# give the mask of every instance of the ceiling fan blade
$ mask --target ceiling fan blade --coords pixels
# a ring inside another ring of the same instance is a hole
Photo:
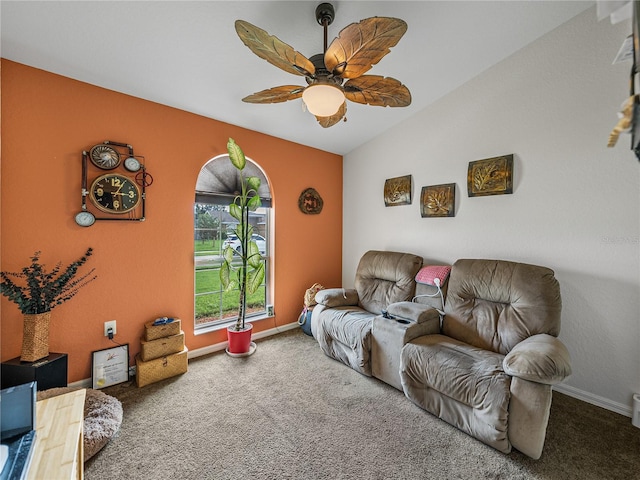
[[[346,99],[354,102],[376,106],[404,107],[411,103],[411,94],[407,87],[394,78],[375,75],[366,75],[355,79],[351,79],[343,85]]]
[[[343,78],[356,78],[362,75],[381,60],[389,52],[391,47],[395,46],[407,30],[407,24],[403,20],[389,17],[373,17],[362,20],[358,23],[353,23],[344,28],[332,42],[325,53],[325,65],[328,71]]]
[[[332,126],[338,123],[345,116],[347,108],[345,101],[334,115],[330,116],[323,117],[319,116],[316,116],[317,121],[323,128],[327,128]]]
[[[291,47],[274,36],[270,35],[264,30],[240,19],[235,22],[236,32],[245,45],[258,56],[279,68],[289,73],[306,76],[313,76],[315,72],[315,68],[312,62]]]
[[[248,96],[241,100],[248,103],[279,103],[294,99],[301,98],[303,92],[306,87],[294,85],[285,85],[264,90]]]

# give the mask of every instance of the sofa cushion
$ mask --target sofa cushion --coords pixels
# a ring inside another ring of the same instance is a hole
[[[415,277],[422,264],[422,257],[407,253],[380,251],[368,251],[361,258],[356,272],[355,285],[359,298],[359,306],[364,309],[377,315],[391,303],[411,300],[415,291]]]
[[[443,335],[427,335],[414,340],[403,348],[404,368],[409,375],[420,380],[430,387],[465,405],[475,408],[485,408],[486,402],[502,404],[506,413],[509,396],[510,377],[504,373],[502,366],[504,355],[477,348]]]
[[[360,373],[371,376],[371,365],[370,361],[372,321],[374,317],[371,313],[356,306],[348,306],[329,308],[317,306],[318,313],[314,311],[313,322],[314,334],[319,345],[325,354],[344,363]]]
[[[449,280],[447,296],[445,304],[445,316],[442,328],[444,334],[480,348],[503,354],[507,353],[517,344],[529,336],[542,333],[558,336],[560,329],[561,299],[559,285],[552,270],[544,267],[513,262],[494,260],[478,260],[462,259],[454,263]]]
[[[480,349],[448,337],[436,334],[423,336],[413,340],[402,347],[400,373],[403,389],[408,398],[421,407],[458,428],[503,452],[509,452],[511,448],[508,438],[508,411],[510,396],[510,378],[502,369],[503,355]]]

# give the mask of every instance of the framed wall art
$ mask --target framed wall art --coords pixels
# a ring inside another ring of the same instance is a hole
[[[513,154],[496,157],[470,162],[469,162],[467,182],[468,197],[508,194],[512,194],[513,190]]]
[[[412,203],[412,175],[406,175],[404,176],[387,179],[384,186],[384,196],[385,206],[407,205]]]
[[[421,196],[421,217],[455,217],[455,183],[449,184],[444,184],[422,187]]]
[[[124,344],[116,347],[95,351],[92,353],[92,389],[100,389],[109,386],[125,382],[129,379],[129,344]]]

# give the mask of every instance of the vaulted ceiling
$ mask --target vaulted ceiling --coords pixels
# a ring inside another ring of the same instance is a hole
[[[329,29],[329,42],[348,24],[373,16],[398,17],[408,22],[408,30],[396,47],[367,73],[390,76],[403,82],[412,92],[412,104],[404,108],[374,107],[348,102],[347,120],[324,130],[310,113],[303,111],[301,100],[265,105],[243,104],[242,97],[267,88],[287,84],[306,85],[303,78],[282,71],[254,55],[239,39],[234,28],[235,19],[242,19],[260,27],[309,57],[323,50],[323,29],[316,21],[314,11],[319,1],[13,1],[2,0],[0,7],[2,57],[78,80],[177,108],[334,153],[344,154],[410,117],[480,73],[593,5],[590,1],[333,1],[337,17]]]

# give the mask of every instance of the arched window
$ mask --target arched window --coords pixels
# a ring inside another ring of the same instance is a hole
[[[239,291],[224,292],[221,287],[219,273],[222,262],[222,251],[229,244],[235,249],[240,248],[238,239],[233,232],[237,221],[228,213],[228,207],[241,189],[239,172],[231,163],[227,154],[210,159],[202,168],[197,179],[195,195],[194,213],[195,325],[196,332],[231,323],[237,319]],[[263,205],[249,216],[254,229],[254,237],[264,261],[266,274],[263,284],[257,292],[247,297],[247,318],[267,315],[270,302],[270,239],[271,195],[269,185],[264,172],[248,157],[243,175],[260,177],[261,183],[259,194]]]

